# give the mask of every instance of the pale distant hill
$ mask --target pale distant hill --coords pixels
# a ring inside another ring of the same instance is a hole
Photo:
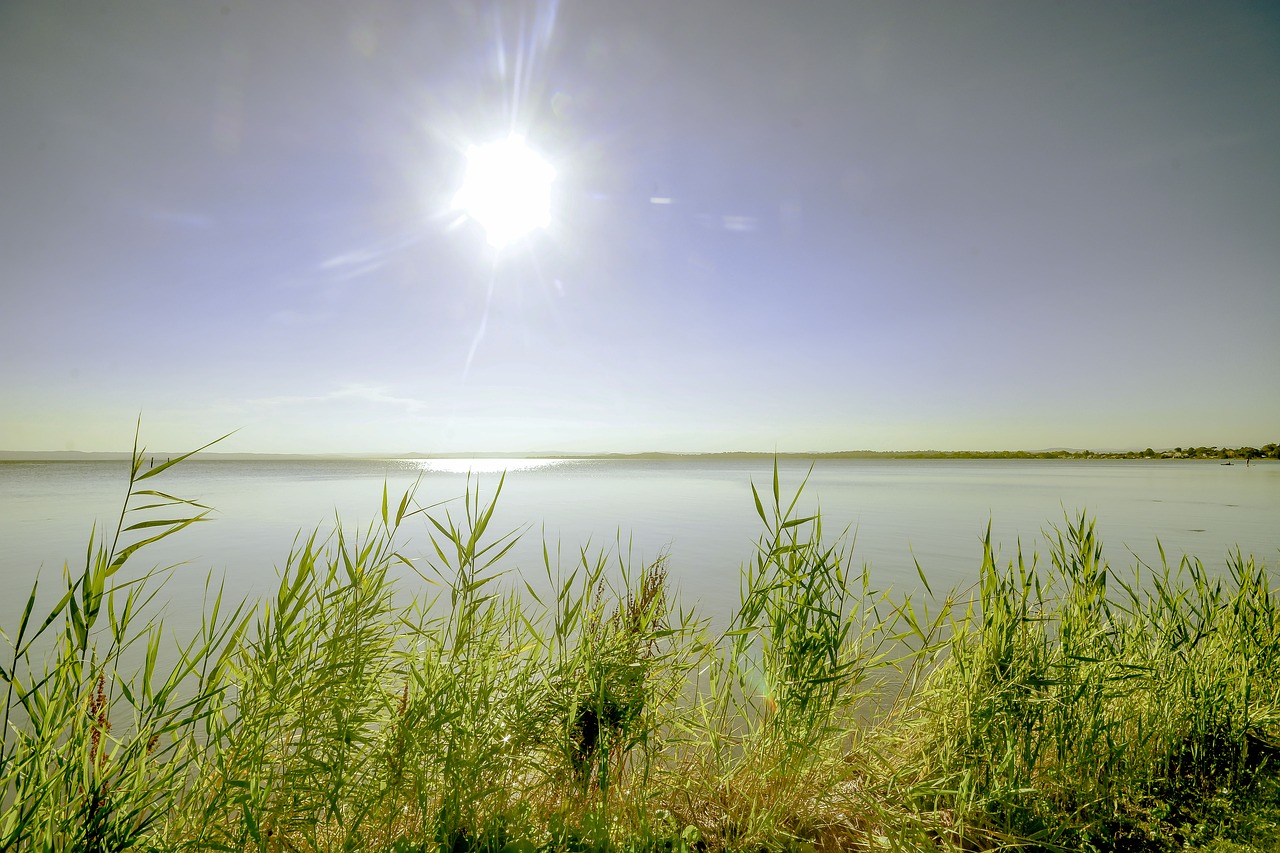
[[[127,461],[132,457],[129,452],[37,451],[0,451],[0,461]],[[325,459],[382,458],[386,457],[362,457],[347,455],[321,455],[202,452],[191,458],[203,460],[246,461],[311,461]],[[146,456],[157,460],[176,458],[188,451],[176,452],[154,452],[147,450]]]

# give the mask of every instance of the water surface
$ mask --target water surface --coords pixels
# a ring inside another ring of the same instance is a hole
[[[214,506],[213,521],[189,529],[152,551],[139,567],[186,561],[167,589],[172,621],[193,621],[211,570],[235,599],[269,592],[298,532],[333,526],[336,517],[350,530],[364,529],[379,518],[384,482],[394,500],[417,481],[419,503],[447,502],[432,511],[460,516],[466,483],[491,497],[503,468],[508,472],[491,530],[524,532],[504,565],[535,579],[543,574],[542,542],[560,547],[567,566],[581,548],[629,551],[635,564],[669,552],[671,573],[686,603],[696,602],[713,614],[729,613],[737,599],[739,573],[761,531],[751,494],[752,481],[766,494],[772,485],[770,461],[475,460],[231,461],[196,458],[149,482],[163,490]],[[1158,559],[1157,539],[1171,556],[1188,553],[1216,566],[1236,547],[1274,567],[1280,551],[1280,463],[1229,466],[1202,460],[872,460],[821,460],[814,466],[789,460],[781,462],[783,497],[788,499],[809,473],[799,511],[821,509],[828,538],[848,529],[856,565],[868,564],[877,583],[909,590],[919,586],[914,563],[918,560],[936,590],[972,582],[981,556],[981,539],[989,523],[1006,559],[1017,550],[1045,552],[1043,530],[1083,511],[1094,517],[1113,566]],[[114,531],[128,476],[123,462],[0,463],[0,620],[11,627],[39,569],[45,584],[53,585],[65,559],[81,566],[90,529]],[[401,532],[402,552],[427,560],[432,552],[427,525],[415,520]],[[410,592],[422,583],[408,572],[401,582]]]

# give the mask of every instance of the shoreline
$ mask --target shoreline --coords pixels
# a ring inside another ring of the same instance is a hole
[[[935,450],[897,451],[773,452],[743,451],[678,453],[674,452],[602,453],[541,453],[457,452],[433,454],[292,454],[219,452],[205,451],[197,461],[331,462],[392,461],[416,461],[480,459],[616,461],[812,461],[861,459],[956,460],[1071,460],[1116,459],[1217,461],[1236,464],[1280,460],[1280,446],[1268,444],[1260,448],[1202,448],[1126,451],[1059,450],[1029,451],[939,451]],[[0,451],[0,462],[127,462],[132,458],[128,451]],[[184,454],[155,452],[146,455],[155,458],[176,458]]]

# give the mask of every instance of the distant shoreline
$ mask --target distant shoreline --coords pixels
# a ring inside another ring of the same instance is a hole
[[[620,453],[571,453],[567,452],[511,453],[488,452],[424,454],[288,454],[203,452],[196,458],[211,461],[269,461],[330,462],[387,460],[510,459],[621,461],[717,461],[790,460],[808,461],[854,459],[1035,459],[1191,459],[1239,462],[1280,458],[1280,448],[1274,443],[1260,447],[1223,448],[1215,447],[1101,451],[1066,449],[1031,451],[948,451],[926,450],[902,451],[770,452],[744,451],[689,453],[659,452]],[[129,461],[129,452],[40,451],[0,451],[0,462]],[[147,452],[147,456],[158,460],[176,458],[184,453]]]

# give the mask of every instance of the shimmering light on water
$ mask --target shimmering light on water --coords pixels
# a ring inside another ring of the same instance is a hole
[[[496,474],[547,469],[580,461],[565,459],[488,458],[456,458],[452,459],[397,459],[392,461],[406,469],[416,469],[425,472],[460,474]]]

